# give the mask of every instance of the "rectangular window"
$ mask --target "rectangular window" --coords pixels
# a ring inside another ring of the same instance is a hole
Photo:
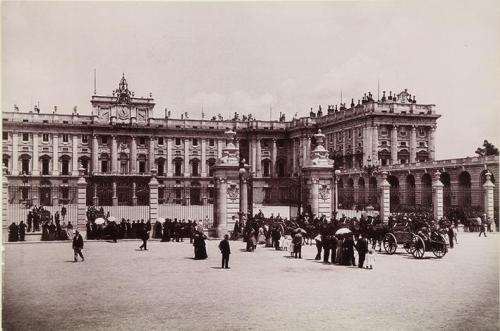
[[[28,159],[22,159],[22,173],[25,174],[29,174],[29,166],[30,160]]]
[[[8,140],[8,135],[9,137],[8,133],[9,132],[3,132],[3,140]]]
[[[179,138],[175,138],[175,145],[179,146],[180,144],[181,146],[181,139]]]
[[[102,144],[105,145],[107,144],[107,137],[102,137],[101,140]]]
[[[386,136],[388,135],[388,131],[387,128],[382,128],[381,130],[381,134],[382,136]]]
[[[63,134],[63,142],[66,143],[69,141],[69,137],[68,134]]]
[[[406,131],[403,129],[401,129],[400,134],[402,137],[406,137],[407,135],[407,131]]]
[[[26,142],[29,141],[29,133],[23,133],[22,136],[22,140]]]
[[[421,127],[419,129],[419,134],[421,137],[425,137],[426,135],[426,133],[425,128]]]
[[[67,160],[63,160],[62,163],[61,169],[62,167],[61,174],[64,175],[69,175],[69,161]]]
[[[158,140],[158,145],[160,145],[160,146],[164,144],[164,138],[163,137],[159,137]]]
[[[350,140],[351,136],[351,130],[348,130],[348,137]]]
[[[143,146],[146,144],[144,136],[143,138],[142,136],[139,140],[139,144]]]
[[[88,136],[86,135],[82,135],[81,138],[82,143],[88,143]]]
[[[215,140],[213,139],[209,139],[209,146],[211,147],[215,146]]]
[[[42,141],[44,142],[48,142],[49,140],[49,134],[44,133],[43,135],[42,133]]]
[[[401,146],[406,146],[406,142],[401,142]]]
[[[193,146],[197,146],[198,144],[198,139],[194,138],[192,141]]]
[[[144,173],[146,172],[146,162],[144,161],[140,161],[139,164],[139,173],[143,174]]]

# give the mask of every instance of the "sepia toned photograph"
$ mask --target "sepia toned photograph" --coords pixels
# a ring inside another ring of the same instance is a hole
[[[495,1],[391,1],[256,2],[3,1],[1,5],[2,201],[2,330],[382,330],[499,330],[499,218],[500,4]]]

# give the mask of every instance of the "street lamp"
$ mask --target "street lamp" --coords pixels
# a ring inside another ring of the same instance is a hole
[[[336,219],[337,212],[338,206],[338,180],[341,173],[342,172],[338,169],[335,169],[335,166],[334,168],[334,183],[335,187],[334,196],[334,219]]]
[[[368,174],[368,187],[371,191],[370,186],[370,180],[373,174],[374,175],[379,170],[379,166],[376,164],[372,164],[372,160],[370,156],[368,156],[367,161],[368,164],[363,167],[364,172]],[[367,213],[371,213],[374,209],[374,208],[371,204],[372,200],[370,194],[368,205],[365,209]]]

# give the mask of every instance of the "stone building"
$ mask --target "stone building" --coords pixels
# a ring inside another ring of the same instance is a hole
[[[71,203],[72,189],[76,184],[80,166],[84,169],[87,182],[87,203],[97,205],[146,205],[148,201],[148,184],[153,168],[157,171],[159,203],[175,202],[193,204],[210,204],[213,200],[213,168],[227,141],[223,132],[230,128],[235,131],[240,156],[249,164],[252,175],[252,199],[253,203],[288,204],[297,196],[290,193],[290,187],[298,182],[304,165],[315,145],[314,135],[320,128],[326,136],[325,147],[341,172],[340,179],[339,202],[349,207],[376,204],[377,177],[366,172],[366,167],[380,167],[390,172],[389,179],[400,205],[431,205],[428,195],[430,177],[436,169],[440,171],[445,188],[445,198],[449,206],[480,205],[480,198],[475,194],[481,187],[484,170],[489,169],[494,179],[498,178],[498,157],[435,161],[434,136],[438,117],[432,104],[421,104],[405,90],[396,95],[383,93],[381,100],[375,101],[370,93],[356,103],[352,100],[349,109],[343,103],[339,107],[330,105],[324,113],[321,107],[307,117],[276,121],[240,120],[173,119],[166,109],[164,116],[154,116],[155,103],[151,95],[147,98],[137,97],[129,90],[127,80],[123,76],[116,90],[109,96],[95,95],[91,97],[91,115],[80,115],[75,107],[73,114],[58,114],[55,108],[51,113],[41,112],[38,108],[28,111],[3,112],[3,164],[7,169],[9,185],[9,201],[13,203],[30,200],[32,204],[55,205]]]

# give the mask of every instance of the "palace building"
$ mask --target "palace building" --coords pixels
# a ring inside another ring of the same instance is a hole
[[[127,80],[123,76],[117,88],[110,96],[96,95],[91,96],[91,115],[81,115],[75,108],[72,114],[45,113],[37,109],[26,111],[3,112],[3,164],[7,171],[10,203],[19,203],[30,200],[32,204],[52,206],[72,203],[72,190],[79,177],[79,168],[83,168],[87,184],[88,205],[143,205],[148,203],[148,182],[154,172],[159,181],[159,204],[174,201],[181,204],[209,204],[213,201],[213,168],[226,143],[224,132],[228,129],[236,130],[240,156],[249,164],[252,175],[253,202],[260,204],[289,202],[289,186],[300,178],[301,170],[315,144],[313,135],[320,129],[326,136],[325,146],[340,172],[339,185],[339,207],[353,208],[376,203],[377,177],[366,169],[384,169],[389,172],[389,181],[391,185],[391,201],[397,206],[425,206],[433,203],[429,199],[432,177],[439,169],[445,189],[445,206],[481,206],[481,194],[474,194],[481,190],[486,169],[493,173],[493,182],[498,176],[498,157],[469,158],[439,161],[435,160],[435,132],[440,115],[435,112],[435,105],[417,103],[416,98],[405,90],[397,94],[383,92],[381,100],[374,100],[370,92],[357,102],[352,100],[350,105],[328,106],[325,112],[320,106],[307,117],[276,121],[240,120],[172,119],[167,112],[161,118],[153,115],[155,104],[151,95],[147,98],[137,98],[129,89]],[[188,194],[178,188],[189,188]]]

